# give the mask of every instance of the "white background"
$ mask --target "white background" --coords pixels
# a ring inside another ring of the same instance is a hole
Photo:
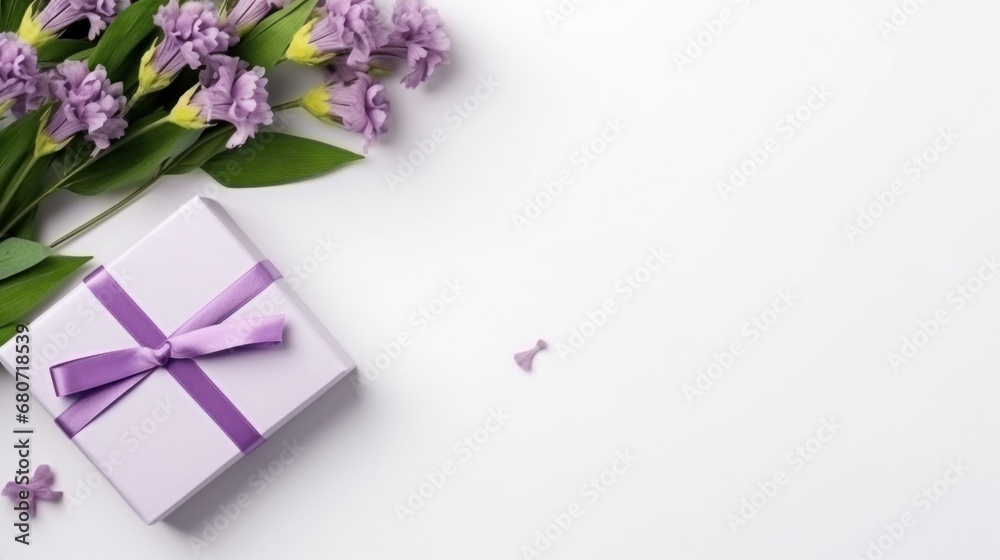
[[[360,395],[344,382],[162,523],[146,528],[106,483],[75,506],[41,504],[29,550],[11,543],[13,529],[4,521],[0,558],[410,559],[523,558],[544,530],[576,501],[583,513],[540,554],[543,558],[814,559],[876,558],[869,544],[909,512],[915,521],[897,538],[883,537],[886,559],[983,559],[1000,554],[995,532],[1000,484],[997,348],[1000,280],[976,282],[982,259],[1000,252],[998,64],[1000,5],[984,0],[929,0],[888,38],[878,28],[900,0],[753,0],[749,2],[584,1],[553,28],[547,16],[558,0],[493,2],[436,0],[453,40],[455,62],[414,93],[392,83],[392,132],[363,161],[323,178],[278,189],[220,190],[201,172],[164,181],[126,211],[63,250],[111,260],[194,194],[217,198],[286,276],[305,266],[299,292],[359,363],[372,360],[403,332],[413,339]],[[53,464],[66,497],[85,496],[95,468],[48,421],[37,417],[33,460]],[[44,239],[54,239],[114,201],[65,196],[46,207]],[[716,185],[771,137],[780,147],[737,193],[724,201]],[[726,8],[736,19],[681,71],[673,56]],[[693,403],[684,391],[734,341],[747,351]],[[861,234],[850,239],[843,229],[897,179],[907,190]],[[908,363],[895,370],[888,359],[941,308],[950,318]],[[770,307],[779,289],[790,289],[798,301],[753,342],[742,325]],[[627,300],[615,287],[661,246],[674,256]],[[917,182],[903,168],[949,127],[959,138]],[[440,127],[446,139],[393,191],[385,177]],[[397,510],[432,472],[450,459],[457,470],[401,523]],[[573,181],[525,228],[511,219],[564,171]],[[834,95],[789,139],[776,127],[823,85]],[[625,450],[638,458],[593,504],[581,491]],[[433,302],[452,278],[468,289],[424,330],[410,316]],[[511,417],[476,452],[456,453],[455,444],[484,425],[493,408]],[[788,458],[832,417],[843,427],[803,467]],[[945,475],[950,460],[971,468],[928,509],[912,498]],[[577,349],[556,351],[609,298],[618,309]],[[582,170],[578,150],[600,136],[610,118],[628,127]],[[733,531],[741,508],[780,469],[788,482]],[[361,142],[297,115],[293,131],[354,148]],[[511,357],[541,337],[550,343],[530,374],[518,370]],[[982,291],[960,309],[948,295],[966,281]],[[243,492],[251,499],[231,523],[218,518]],[[284,441],[305,448],[291,464],[277,467]],[[339,244],[331,258],[309,262],[322,239]],[[263,488],[253,473],[269,466],[282,472]],[[13,403],[12,382],[2,381],[0,402]],[[16,457],[8,446],[1,470],[9,475]],[[456,121],[455,103],[476,109]]]

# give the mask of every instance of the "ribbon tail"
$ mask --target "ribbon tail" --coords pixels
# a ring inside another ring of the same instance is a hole
[[[110,384],[159,366],[150,349],[139,347],[93,355],[61,363],[50,368],[55,394],[61,397],[82,392]]]
[[[60,415],[55,420],[57,424],[68,437],[72,438],[109,407],[149,375],[153,370],[144,373],[132,376],[118,382],[98,388],[82,395]]]

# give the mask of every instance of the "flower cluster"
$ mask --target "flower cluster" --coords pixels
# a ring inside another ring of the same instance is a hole
[[[368,74],[357,72],[354,79],[346,82],[332,71],[328,71],[327,81],[311,90],[304,95],[301,102],[303,108],[318,118],[338,124],[351,131],[362,134],[366,139],[365,150],[369,148],[386,129],[386,123],[389,113],[389,104],[385,94],[385,87],[377,82]]]
[[[179,126],[192,129],[203,128],[212,122],[223,121],[234,126],[235,132],[227,142],[228,149],[240,146],[253,137],[260,126],[270,124],[273,119],[273,113],[267,101],[268,95],[263,69],[257,66],[250,70],[247,63],[234,57],[219,55],[212,58],[201,73],[200,83],[191,89],[180,99],[171,112],[169,120]]]
[[[325,122],[337,125],[363,138],[365,152],[386,132],[390,113],[389,88],[376,80],[398,64],[406,68],[402,82],[410,90],[427,81],[447,61],[451,45],[438,12],[420,0],[397,0],[390,15],[382,13],[371,0],[0,0],[0,17],[5,29],[18,24],[17,33],[0,33],[0,165],[8,178],[0,184],[0,242],[14,236],[30,241],[38,207],[48,197],[63,190],[91,194],[117,189],[134,190],[111,208],[53,243],[53,248],[110,215],[167,174],[182,174],[201,168],[221,184],[232,187],[268,186],[309,179],[360,158],[335,146],[286,134],[259,135],[262,128],[272,124],[277,112],[301,109]],[[265,72],[286,61],[319,68],[324,78],[299,98],[274,105]],[[0,279],[0,288],[26,301],[34,297],[17,291],[35,289],[12,275]],[[4,260],[21,245],[0,243],[0,262]],[[249,143],[253,147],[244,154],[222,154]],[[270,156],[254,160],[253,155],[267,151]],[[247,153],[246,164],[234,166]],[[0,344],[7,334],[0,328]]]
[[[112,84],[108,79],[104,67],[99,65],[91,72],[83,61],[66,61],[57,66],[49,80],[50,93],[55,102],[47,125],[40,133],[36,142],[36,155],[43,155],[57,151],[66,145],[75,134],[86,131],[86,139],[94,143],[97,150],[108,148],[111,140],[122,137],[127,125],[123,117],[126,104],[122,82]]]
[[[220,121],[230,123],[235,130],[226,146],[235,148],[253,137],[260,126],[272,123],[273,116],[263,71],[225,53],[268,15],[285,7],[291,0],[238,0],[220,14],[211,0],[168,0],[152,17],[160,35],[141,56],[135,90],[125,100],[123,82],[111,83],[103,66],[90,69],[85,61],[66,61],[47,73],[40,71],[35,47],[57,37],[74,22],[89,21],[89,39],[93,39],[129,4],[129,0],[50,0],[25,14],[18,34],[0,34],[0,117],[9,112],[16,118],[39,107],[47,97],[54,102],[48,122],[38,137],[37,154],[58,151],[80,132],[101,151],[122,135],[126,127],[125,114],[142,98],[167,89],[185,69],[201,69],[199,82],[176,102],[167,120],[188,129],[201,128]],[[397,0],[388,22],[371,0],[320,0],[319,6],[291,39],[284,58],[304,65],[325,67],[325,80],[295,102],[283,104],[282,109],[299,106],[319,118],[365,136],[365,151],[386,131],[390,109],[385,87],[371,76],[372,69],[383,70],[376,59],[399,59],[409,68],[401,83],[412,89],[427,80],[440,65],[447,64],[450,44],[438,12],[420,0]]]
[[[163,39],[144,54],[140,67],[138,96],[161,90],[170,84],[184,66],[196,69],[203,66],[211,55],[224,52],[239,40],[234,27],[226,21],[220,22],[215,5],[206,0],[190,0],[181,5],[175,0],[171,0],[168,4],[160,8],[154,18],[154,23],[163,31]]]
[[[410,72],[401,81],[411,90],[428,79],[439,65],[447,64],[450,42],[443,29],[443,23],[437,11],[425,5],[422,0],[397,0],[391,19],[391,28],[385,24],[371,0],[328,0],[298,32],[287,49],[286,56],[289,60],[309,66],[327,65],[326,80],[303,96],[299,104],[315,116],[365,136],[367,150],[387,128],[389,109],[384,87],[367,73],[375,58],[393,58],[405,61]]]
[[[387,27],[372,0],[329,0],[298,32],[285,53],[288,59],[301,64],[314,66],[327,63],[365,71],[373,58],[395,58],[405,61],[410,71],[402,82],[412,90],[432,75],[437,66],[447,64],[450,42],[443,29],[443,23],[436,9],[426,6],[422,0],[397,0],[392,15],[392,28]]]
[[[388,30],[372,0],[328,0],[295,36],[288,48],[287,57],[296,62],[308,65],[319,65],[339,56],[347,55],[347,64],[358,66],[367,62],[373,50],[384,44],[388,38]]]
[[[15,117],[23,116],[27,111],[37,108],[45,95],[45,75],[38,72],[36,51],[31,46],[19,40],[15,33],[0,34],[0,117],[9,110]]]
[[[443,22],[435,9],[423,5],[420,0],[398,0],[392,19],[394,28],[387,44],[375,51],[374,56],[396,57],[407,62],[410,72],[404,77],[403,82],[408,88],[415,88],[432,75],[436,67],[450,62],[447,54],[450,48],[450,41],[443,30]]]

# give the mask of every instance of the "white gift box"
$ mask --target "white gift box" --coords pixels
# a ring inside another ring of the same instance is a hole
[[[245,454],[166,369],[156,369],[71,438],[95,465],[113,464],[108,480],[146,524],[157,523]],[[354,363],[283,279],[277,279],[222,322],[252,320],[265,316],[284,315],[283,343],[274,346],[224,352],[194,359],[210,380],[265,439],[355,368]],[[104,268],[163,333],[171,334],[264,257],[216,202],[198,197],[188,202],[118,259]],[[94,294],[82,283],[30,324],[31,347],[29,372],[32,398],[54,417],[60,416],[77,398],[73,396],[57,397],[49,367],[83,357],[140,346]],[[0,361],[10,373],[15,371],[15,345],[13,339],[0,349]]]

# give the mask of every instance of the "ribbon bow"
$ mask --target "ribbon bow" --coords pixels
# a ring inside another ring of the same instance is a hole
[[[38,466],[34,474],[27,484],[19,484],[15,482],[8,482],[2,490],[0,495],[9,497],[17,504],[22,501],[27,503],[27,509],[29,517],[34,517],[36,510],[36,500],[42,500],[55,502],[61,500],[63,492],[50,489],[54,479],[54,474],[48,465],[43,464]],[[21,499],[20,493],[26,491],[28,495],[25,500]]]
[[[273,316],[222,323],[281,276],[268,261],[258,263],[217,296],[170,336],[166,336],[114,278],[101,266],[83,281],[108,311],[138,343],[137,347],[89,356],[58,364],[50,368],[56,396],[78,395],[77,399],[55,420],[65,433],[71,438],[156,369],[164,367],[244,454],[248,453],[264,441],[262,436],[198,365],[194,358],[232,349],[273,346],[282,342],[284,316]]]
[[[230,349],[266,347],[282,343],[284,316],[267,316],[259,320],[244,320],[215,325],[170,337],[155,348],[143,346],[99,354],[62,363],[50,369],[57,396],[65,396],[107,385],[156,368],[166,366],[170,360],[190,359]]]

